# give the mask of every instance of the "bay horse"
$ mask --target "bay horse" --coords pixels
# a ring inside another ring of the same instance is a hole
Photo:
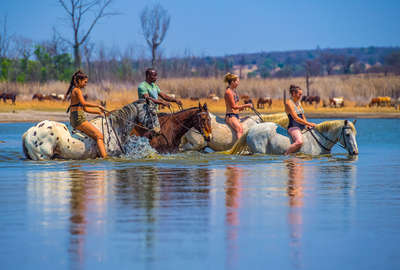
[[[264,105],[267,104],[270,109],[272,105],[272,98],[268,97],[261,98],[261,96],[257,101],[257,109],[264,109]]]
[[[321,99],[320,96],[303,96],[301,100],[301,102],[305,103],[309,103],[307,104],[312,105],[315,101],[315,105],[318,105],[319,104]]]
[[[36,93],[32,96],[32,100],[37,99],[39,101],[50,100],[54,100],[54,98],[50,95],[45,95],[40,93]]]
[[[338,143],[342,148],[346,149],[349,155],[358,155],[358,148],[356,140],[356,134],[355,123],[347,120],[334,120],[322,122],[314,128],[305,130],[302,135],[303,143],[299,151],[301,153],[314,156],[326,154],[330,154],[331,148]],[[236,143],[232,148],[224,153],[226,154],[257,153],[277,155],[282,155],[286,152],[290,145],[292,140],[287,131],[276,123],[267,122],[252,126]]]
[[[179,151],[179,146],[183,135],[192,128],[207,141],[209,141],[211,137],[211,121],[207,107],[207,104],[201,105],[199,102],[199,106],[187,109],[171,114],[159,114],[160,130],[160,134],[155,134],[152,132],[147,132],[147,130],[139,126],[136,126],[131,133],[137,136],[143,136],[149,138],[150,145],[160,153],[174,153]]]
[[[16,98],[17,94],[15,93],[1,93],[0,95],[0,99],[3,99],[3,102],[6,103],[6,100],[9,99],[11,100],[13,105],[15,105]]]
[[[98,152],[97,143],[85,134],[75,129],[69,129],[65,124],[54,121],[45,120],[26,130],[22,137],[22,145],[24,154],[28,159],[37,160],[46,160],[58,158],[79,160],[98,157]],[[118,156],[124,153],[124,143],[128,141],[130,131],[139,123],[148,129],[158,133],[160,128],[157,116],[157,107],[152,101],[141,99],[127,105],[120,109],[110,112],[107,117],[99,116],[89,121],[103,133],[104,142],[108,156]]]

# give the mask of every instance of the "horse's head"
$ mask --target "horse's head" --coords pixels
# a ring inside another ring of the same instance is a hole
[[[343,126],[341,130],[341,134],[339,138],[340,142],[348,152],[349,155],[358,155],[358,148],[356,138],[356,132],[355,125],[356,121],[353,122],[353,123],[347,120],[345,120]]]
[[[204,138],[207,142],[211,140],[212,131],[211,128],[211,119],[208,110],[207,105],[205,102],[203,106],[199,103],[199,109],[197,113],[197,118],[195,128],[202,134]]]
[[[141,123],[145,128],[153,130],[157,133],[161,132],[160,131],[160,124],[157,115],[157,107],[155,103],[148,99],[146,99],[146,103],[141,104],[143,107],[138,114],[137,118],[139,123]]]

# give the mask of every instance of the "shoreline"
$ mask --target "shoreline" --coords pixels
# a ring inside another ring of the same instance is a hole
[[[0,123],[7,123],[30,122],[39,122],[45,120],[50,120],[54,121],[65,122],[69,121],[69,114],[62,112],[47,111],[27,110],[21,111],[0,113]],[[400,113],[396,113],[374,112],[370,113],[360,112],[347,112],[325,113],[315,113],[311,112],[306,114],[307,118],[317,118],[338,119],[342,118],[355,119],[368,118],[372,119],[376,118],[389,119],[400,119]],[[214,113],[217,115],[222,117],[225,115],[220,113]],[[88,119],[92,118],[89,113],[87,115]],[[241,115],[251,115],[248,113],[244,113]]]

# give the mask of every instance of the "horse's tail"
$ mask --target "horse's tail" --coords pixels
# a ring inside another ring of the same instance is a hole
[[[26,146],[25,140],[26,134],[25,132],[22,137],[22,143],[23,151],[27,159],[32,159]]]
[[[219,153],[230,155],[238,155],[242,154],[246,152],[249,152],[249,148],[247,144],[247,139],[248,131],[246,131],[241,137],[240,139],[236,141],[236,142],[232,147],[231,149],[224,151],[223,151]]]

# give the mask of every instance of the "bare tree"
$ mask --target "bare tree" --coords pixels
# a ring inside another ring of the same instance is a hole
[[[73,41],[66,41],[73,47],[74,55],[74,62],[77,69],[81,66],[81,54],[80,49],[81,45],[85,43],[94,27],[99,20],[105,17],[113,15],[117,15],[117,13],[106,12],[106,10],[114,0],[57,0],[64,9],[68,15],[67,17],[71,20],[71,24],[73,32]],[[89,21],[87,30],[82,30],[84,21]]]
[[[143,9],[140,16],[141,23],[143,34],[147,43],[151,50],[152,56],[152,66],[155,66],[157,54],[157,50],[160,45],[163,41],[166,35],[170,22],[170,17],[166,9],[164,9],[160,4],[156,4],[150,7],[148,6]]]
[[[7,29],[7,16],[4,16],[4,20],[1,22],[0,23],[0,57],[6,57],[8,52],[10,40],[10,37],[8,36]]]

